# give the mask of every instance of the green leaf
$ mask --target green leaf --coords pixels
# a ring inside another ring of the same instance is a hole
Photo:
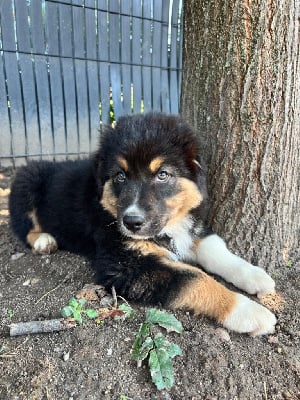
[[[142,339],[144,339],[148,337],[149,335],[150,337],[150,324],[146,322],[145,322],[141,324],[139,331],[137,334]]]
[[[181,322],[177,320],[175,316],[165,311],[163,311],[156,309],[149,309],[147,312],[146,317],[146,321],[151,323],[153,324],[157,324],[164,328],[169,332],[170,332],[174,331],[178,333],[182,333],[183,332],[183,328]]]
[[[125,304],[121,304],[118,308],[126,313],[130,318],[134,318],[135,314],[135,311],[128,305],[124,303]]]
[[[172,343],[168,346],[167,351],[167,352],[170,358],[175,358],[173,357],[178,356],[182,355],[182,349],[177,344],[173,343]]]
[[[182,355],[182,351],[180,347],[176,344],[172,343],[170,343],[164,335],[160,333],[158,333],[154,338],[154,343],[157,349],[161,349],[166,351],[170,358],[173,358],[178,355]]]
[[[61,315],[65,318],[67,318],[73,316],[74,309],[70,306],[66,306],[61,309]]]
[[[141,346],[137,347],[135,352],[132,353],[132,357],[137,361],[142,361],[148,357],[150,350],[154,349],[153,348],[153,341],[151,337],[147,337],[143,343],[142,342]]]
[[[76,310],[74,310],[73,315],[73,317],[78,324],[82,324],[82,318],[81,313]]]
[[[158,348],[167,348],[169,345],[170,344],[166,338],[162,333],[157,333],[154,339],[155,346]]]
[[[75,310],[78,306],[78,302],[75,298],[71,298],[69,301],[69,306],[74,308]]]
[[[146,322],[142,324],[141,325],[138,332],[135,337],[132,350],[132,358],[135,360],[140,360],[140,352],[144,342],[149,336],[150,338],[150,325]]]
[[[87,309],[83,311],[88,318],[92,319],[97,318],[99,314],[96,310],[91,309]]]
[[[172,361],[167,352],[163,349],[153,349],[150,351],[149,362],[149,367],[153,383],[155,384],[158,390],[168,389],[172,387],[174,383],[173,366]]]

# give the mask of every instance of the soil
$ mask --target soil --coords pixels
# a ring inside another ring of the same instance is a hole
[[[66,331],[14,337],[10,337],[8,327],[13,322],[49,319],[59,317],[61,308],[87,283],[93,282],[93,274],[85,260],[80,257],[61,251],[50,255],[38,256],[25,249],[11,234],[8,223],[7,198],[13,171],[0,169],[0,374],[0,400],[30,399],[85,400],[155,399],[174,400],[181,399],[200,400],[233,399],[237,400],[252,399],[286,399],[295,400],[300,398],[300,321],[299,294],[300,286],[300,263],[283,266],[271,272],[277,284],[277,289],[286,301],[283,309],[277,311],[278,323],[274,335],[254,338],[222,330],[215,322],[203,317],[197,317],[185,311],[179,311],[174,314],[182,322],[184,329],[183,335],[169,333],[169,338],[183,349],[183,355],[174,358],[175,383],[171,390],[158,391],[152,382],[147,366],[137,367],[130,354],[134,336],[145,317],[145,308],[132,304],[136,312],[134,320],[106,319],[103,324],[97,325],[88,319],[81,325]]]

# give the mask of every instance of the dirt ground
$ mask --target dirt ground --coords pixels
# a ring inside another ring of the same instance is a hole
[[[242,400],[300,399],[300,316],[299,297],[300,289],[300,264],[283,266],[272,273],[278,288],[286,300],[284,309],[277,312],[278,324],[274,335],[255,338],[230,332],[228,337],[224,337],[224,330],[220,330],[216,323],[205,318],[196,317],[186,312],[176,312],[176,317],[183,323],[184,331],[182,335],[170,334],[171,340],[181,346],[183,355],[174,359],[175,384],[171,390],[157,391],[145,366],[138,369],[130,354],[134,336],[145,317],[145,309],[132,304],[137,316],[132,320],[128,319],[124,321],[108,319],[100,326],[91,321],[85,321],[83,325],[61,332],[9,338],[8,327],[12,322],[39,320],[59,317],[59,311],[84,284],[93,282],[93,274],[85,260],[74,255],[59,251],[54,255],[36,256],[22,247],[11,234],[8,224],[7,199],[12,171],[0,169],[0,400],[30,399],[73,400],[100,400],[104,399],[123,400],[155,399],[174,400],[180,399],[209,400],[225,399]]]

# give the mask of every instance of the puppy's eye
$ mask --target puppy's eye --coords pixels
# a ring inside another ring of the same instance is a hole
[[[168,172],[163,170],[159,172],[156,176],[156,180],[160,182],[167,182],[169,180],[170,176]]]
[[[123,183],[126,179],[126,176],[124,172],[122,171],[120,171],[120,173],[119,171],[115,177],[115,181],[119,183]]]

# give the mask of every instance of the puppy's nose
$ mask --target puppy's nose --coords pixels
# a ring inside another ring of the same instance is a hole
[[[128,229],[133,232],[136,232],[140,230],[145,221],[145,218],[141,215],[124,215],[123,220],[123,222],[127,229]]]

